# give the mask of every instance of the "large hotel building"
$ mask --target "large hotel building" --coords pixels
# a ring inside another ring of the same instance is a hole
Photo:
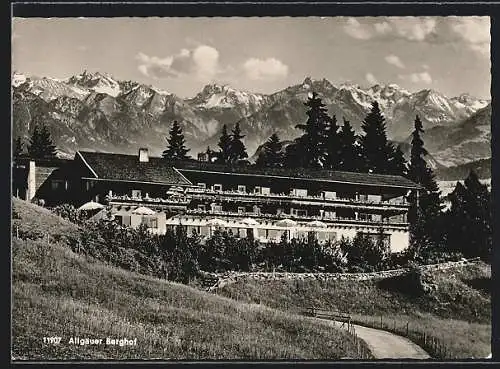
[[[33,161],[28,158],[15,160],[14,165],[14,195],[28,200],[43,199],[47,207],[67,202],[79,207],[90,200],[106,206],[100,214],[112,217],[123,225],[135,226],[144,222],[152,232],[165,233],[168,228],[183,224],[187,231],[209,236],[215,228],[223,228],[243,237],[251,234],[260,241],[279,240],[285,235],[288,239],[305,237],[312,231],[320,241],[339,239],[341,236],[352,237],[358,232],[379,236],[381,229],[392,252],[402,251],[410,243],[407,216],[409,206],[406,199],[410,191],[419,190],[419,186],[407,179],[399,176],[320,170],[264,168],[258,169],[253,167],[221,165],[201,160],[193,160],[172,162],[156,157],[149,157],[147,149],[140,149],[138,155],[132,155],[79,151],[72,160]]]

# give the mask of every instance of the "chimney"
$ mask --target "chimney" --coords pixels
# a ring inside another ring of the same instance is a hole
[[[149,162],[148,149],[146,148],[140,148],[139,151],[139,162]]]
[[[35,196],[36,190],[36,165],[35,161],[31,160],[29,162],[28,178],[27,199],[28,201],[32,200]]]

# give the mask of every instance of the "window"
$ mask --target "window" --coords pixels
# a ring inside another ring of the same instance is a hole
[[[147,226],[149,228],[158,228],[158,221],[156,217],[143,216],[141,222]]]
[[[327,199],[335,199],[336,197],[336,192],[328,191],[324,191],[323,194],[324,198]]]
[[[206,207],[203,203],[202,205],[198,205],[197,208],[197,209],[201,211],[205,211],[206,209]]]
[[[220,184],[214,184],[213,188],[215,192],[216,191],[222,191],[222,185]]]
[[[141,190],[132,190],[132,197],[135,198],[141,198]]]
[[[260,194],[261,192],[261,188],[260,186],[256,186],[254,189],[254,193],[256,194]]]
[[[253,213],[259,215],[260,213],[260,209],[261,211],[260,207],[256,206],[254,206],[253,209]]]
[[[220,205],[213,205],[212,207],[212,211],[215,212],[222,212],[222,206]]]
[[[372,214],[363,213],[359,213],[358,218],[358,219],[367,221],[371,221],[372,219]]]
[[[206,183],[197,183],[197,185],[199,188],[206,189]]]
[[[292,207],[291,211],[291,215],[298,216],[307,216],[307,210],[299,209],[293,209]]]
[[[307,189],[293,189],[293,195],[302,197],[306,197],[307,195]]]
[[[244,185],[238,185],[238,192],[246,193],[244,192],[246,192],[246,186]]]
[[[244,214],[246,212],[246,208],[244,207],[238,207],[238,214]]]
[[[337,216],[336,215],[334,211],[325,211],[324,214],[324,218],[329,219],[333,219]]]
[[[261,194],[265,195],[269,195],[270,193],[270,188],[266,187],[261,187]]]
[[[51,182],[51,186],[52,190],[58,190],[67,189],[66,185],[66,181],[62,180],[52,180]]]

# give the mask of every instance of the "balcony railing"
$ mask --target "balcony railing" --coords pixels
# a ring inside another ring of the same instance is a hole
[[[282,201],[300,203],[310,202],[315,203],[338,203],[355,205],[385,207],[407,208],[409,205],[407,201],[403,199],[384,201],[364,200],[358,199],[335,197],[337,198],[330,198],[322,196],[302,196],[290,194],[271,194],[252,193],[227,190],[223,191],[219,191],[208,189],[201,189],[189,189],[187,193],[190,196],[194,198],[203,198],[207,196],[225,196],[244,201],[251,201],[256,198],[261,199]]]
[[[163,198],[140,196],[117,195],[115,194],[110,195],[108,194],[105,199],[109,202],[139,203],[149,204],[168,205],[182,205],[186,206],[190,203],[191,199],[184,197],[172,197],[167,199]]]
[[[250,217],[258,219],[280,220],[286,218],[299,221],[308,221],[306,222],[317,220],[328,223],[341,223],[346,224],[350,223],[374,225],[389,225],[403,227],[407,227],[408,225],[407,221],[395,220],[385,218],[381,220],[352,218],[348,217],[330,217],[310,215],[306,216],[301,215],[283,214],[272,214],[249,212],[233,212],[209,210],[191,209],[186,211],[186,214],[195,215],[229,217]]]

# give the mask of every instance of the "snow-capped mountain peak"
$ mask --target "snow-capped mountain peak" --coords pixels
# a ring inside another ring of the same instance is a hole
[[[106,73],[97,72],[93,73],[89,73],[85,69],[84,72],[78,75],[70,77],[66,81],[68,84],[81,87],[88,88],[98,93],[105,93],[111,96],[116,97],[121,91],[119,82],[115,80],[112,76]]]

